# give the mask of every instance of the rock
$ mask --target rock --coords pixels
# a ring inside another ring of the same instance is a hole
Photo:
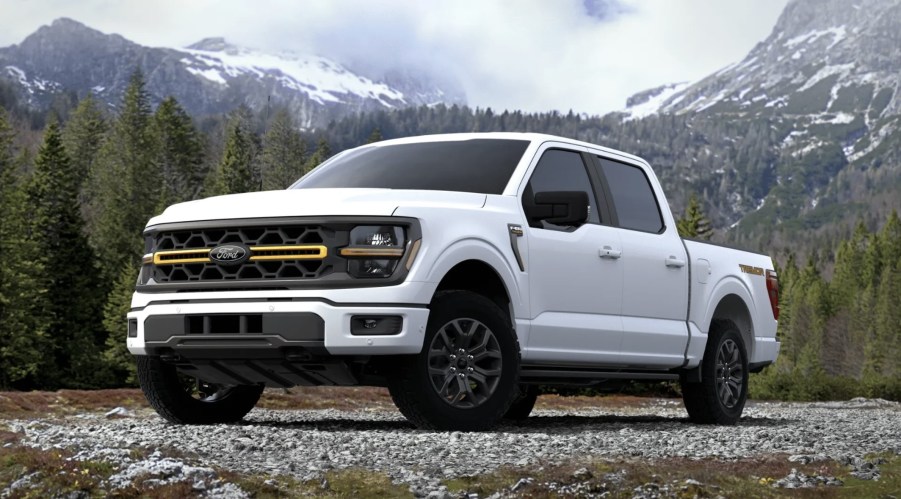
[[[593,475],[587,468],[583,467],[578,469],[572,474],[572,478],[581,481],[586,481],[592,479]]]
[[[109,418],[129,417],[133,414],[124,407],[117,407],[105,413],[104,417]]]
[[[528,477],[520,479],[516,484],[514,484],[511,488],[511,492],[515,492],[528,485],[532,483],[533,479],[529,477]]]

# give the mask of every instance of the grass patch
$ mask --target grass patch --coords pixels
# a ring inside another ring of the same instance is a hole
[[[862,497],[882,498],[893,497],[901,497],[901,457],[888,454],[871,457],[881,457],[886,459],[886,463],[879,465],[881,475],[878,481],[872,480],[859,480],[852,477],[846,472],[840,477],[845,481],[845,485],[838,491],[837,497],[857,498]]]
[[[360,469],[328,471],[321,480],[300,481],[289,476],[270,477],[263,475],[243,475],[231,472],[222,472],[221,477],[239,486],[254,498],[291,498],[312,496],[334,498],[372,498],[395,497],[410,497],[409,486],[393,484],[388,476],[378,472]]]
[[[897,496],[901,486],[901,458],[888,456],[889,462],[880,466],[882,475],[879,481],[863,481],[850,476],[850,469],[835,462],[802,464],[789,462],[784,454],[750,459],[728,460],[675,458],[656,460],[571,462],[559,465],[539,465],[527,467],[504,467],[486,474],[449,480],[444,482],[452,493],[478,493],[481,498],[501,491],[525,497],[544,498],[607,492],[610,498],[631,498],[638,487],[644,487],[646,491],[668,487],[676,497],[747,497],[770,498],[793,497],[880,497]],[[789,474],[793,468],[808,475],[833,475],[843,480],[846,485],[801,489],[784,489],[772,487],[773,483]],[[580,468],[587,468],[590,476],[577,472]],[[525,477],[532,478],[531,483],[519,483]]]
[[[101,487],[101,482],[115,472],[112,464],[104,461],[76,461],[68,459],[70,455],[66,452],[55,450],[46,451],[24,446],[13,445],[9,447],[0,447],[0,489],[7,493],[4,497],[59,497],[68,495],[83,496],[104,496],[105,492]],[[27,481],[28,485],[12,490],[8,488],[19,479]]]

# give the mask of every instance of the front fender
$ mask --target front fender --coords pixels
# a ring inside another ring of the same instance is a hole
[[[434,256],[434,264],[429,266],[428,273],[423,276],[425,281],[439,283],[451,269],[460,263],[471,260],[481,261],[492,267],[498,275],[503,283],[510,298],[513,315],[517,318],[524,309],[523,298],[518,287],[515,274],[519,270],[514,268],[498,247],[485,240],[474,238],[466,238],[457,241],[443,249],[439,254]]]

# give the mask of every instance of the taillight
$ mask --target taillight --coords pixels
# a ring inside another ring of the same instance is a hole
[[[766,282],[768,294],[774,319],[778,321],[779,313],[779,285],[776,272],[772,270],[766,270]]]

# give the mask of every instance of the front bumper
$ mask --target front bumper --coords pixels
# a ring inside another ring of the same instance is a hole
[[[206,293],[136,294],[128,318],[132,330],[127,339],[128,350],[135,355],[169,355],[188,358],[242,357],[252,359],[257,358],[286,357],[299,352],[309,352],[315,355],[350,356],[417,354],[421,351],[429,311],[426,304],[396,300],[416,296],[431,296],[433,283],[409,283],[391,288],[356,290],[356,300],[350,300],[349,290],[335,290],[315,296],[311,292],[270,292],[262,291]],[[184,325],[191,319],[203,316],[231,316],[262,317],[263,327],[251,332],[219,331],[209,327],[201,333]],[[402,321],[399,333],[387,335],[371,335],[351,334],[351,321],[353,316],[399,316]],[[367,303],[359,298],[374,300]],[[340,303],[335,297],[344,298]]]

